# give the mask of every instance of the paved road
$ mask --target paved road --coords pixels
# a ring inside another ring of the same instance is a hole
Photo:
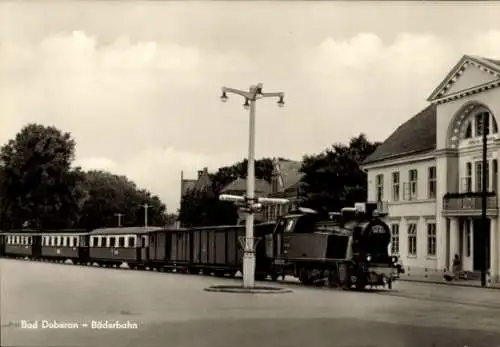
[[[500,346],[500,291],[402,282],[398,283],[392,292],[383,291],[368,293],[345,292],[324,288],[310,288],[283,283],[293,289],[293,293],[268,295],[252,295],[203,292],[203,288],[211,285],[238,281],[208,277],[94,268],[0,259],[0,282],[1,346],[121,346],[140,347],[157,346],[188,347],[312,346],[316,347],[329,346],[413,346],[447,346],[491,347]],[[81,325],[107,321],[129,322],[130,329],[92,329]],[[78,329],[41,329],[42,320],[81,324]],[[20,320],[39,321],[39,329],[22,329]]]

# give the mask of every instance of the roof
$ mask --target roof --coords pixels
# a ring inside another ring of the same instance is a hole
[[[208,172],[208,168],[205,167],[204,169],[199,171],[198,174],[199,175],[197,179],[183,179],[183,174],[181,171],[181,196],[184,196],[188,191],[193,190],[202,191],[210,187],[212,182],[211,183],[210,175]]]
[[[492,67],[494,67],[500,70],[500,61],[499,59],[495,59],[487,58],[479,56],[469,56],[476,59],[477,60],[481,61],[486,62],[493,65]]]
[[[197,180],[191,179],[183,179],[181,182],[181,191],[182,195],[185,195],[188,191],[193,189],[195,186],[197,182]]]
[[[500,74],[500,60],[471,55],[463,55],[462,57],[454,67],[450,70],[446,76],[441,82],[433,91],[427,99],[427,101],[432,101],[443,96],[443,95],[453,83],[457,81],[461,73],[465,70],[466,64],[472,62],[476,64],[480,65],[484,68],[497,74]]]
[[[70,235],[75,236],[88,234],[87,230],[81,229],[72,229],[50,230],[46,230],[26,229],[14,229],[12,230],[0,231],[0,234],[5,235],[22,235],[26,234],[33,235]]]
[[[128,234],[142,234],[150,232],[152,232],[164,229],[165,228],[159,227],[148,226],[147,228],[143,227],[128,227],[106,228],[102,228],[93,230],[90,234],[93,235],[99,234],[97,235],[106,234],[104,235],[117,234],[121,235]]]
[[[402,157],[408,155],[422,153],[436,149],[436,105],[432,104],[401,125],[369,156],[365,160],[362,164],[367,164],[387,159]]]
[[[280,160],[275,162],[275,169],[281,177],[282,181],[282,187],[284,191],[291,187],[297,184],[301,179],[303,175],[300,171],[302,164],[301,162],[286,160]]]
[[[242,192],[242,193],[246,192],[246,178],[237,178],[222,189],[222,193],[238,192]],[[255,194],[259,195],[266,194],[270,193],[270,184],[266,180],[262,179],[255,179]]]

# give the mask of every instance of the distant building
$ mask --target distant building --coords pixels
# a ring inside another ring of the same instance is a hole
[[[255,193],[256,197],[264,197],[285,198],[290,200],[290,203],[285,205],[265,206],[261,212],[256,214],[256,220],[263,221],[271,221],[275,220],[280,216],[285,214],[292,208],[297,206],[300,181],[302,175],[300,172],[301,162],[279,159],[273,159],[273,170],[271,182],[261,179],[255,179]],[[222,189],[222,193],[236,195],[246,195],[246,178],[238,178]],[[239,222],[243,222],[245,217],[244,213],[239,213]]]
[[[405,265],[423,269],[450,269],[455,253],[459,256],[464,270],[479,272],[485,260],[490,272],[492,282],[500,282],[500,226],[498,222],[498,159],[500,152],[500,140],[497,117],[500,111],[500,60],[464,55],[427,99],[432,103],[393,132],[363,164],[368,173],[368,199],[374,201],[388,201],[388,220],[392,228],[392,251],[401,257]],[[483,171],[487,174],[487,188],[489,192],[487,211],[489,226],[485,233],[480,225],[482,179]],[[482,136],[484,131],[488,137],[488,166],[482,170]],[[489,249],[489,257],[484,254],[484,241]],[[487,121],[483,124],[484,113]]]
[[[199,170],[197,174],[197,178],[193,179],[185,179],[183,170],[181,173],[181,199],[185,195],[190,191],[195,190],[204,190],[210,188],[212,183],[210,177],[207,166],[203,170]]]

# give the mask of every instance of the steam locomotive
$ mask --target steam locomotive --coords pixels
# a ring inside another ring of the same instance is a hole
[[[331,215],[329,220],[324,220],[314,210],[300,209],[279,218],[276,223],[263,223],[255,225],[254,236],[260,240],[255,247],[257,280],[271,279],[276,280],[281,276],[295,276],[305,285],[327,283],[336,287],[362,289],[369,285],[385,285],[390,288],[398,274],[397,257],[390,256],[390,228],[376,214],[376,204],[359,203],[353,208],[344,208],[340,213]],[[90,231],[74,230],[11,230],[0,233],[0,257],[25,258],[39,261],[62,262],[69,260],[74,264],[107,267],[117,267],[126,262],[131,269],[144,270],[172,271],[184,273],[224,276],[235,276],[237,272],[242,270],[243,250],[240,242],[244,239],[245,227],[238,225],[176,229],[168,229],[157,227],[105,228]]]
[[[392,281],[398,277],[402,270],[397,257],[390,254],[391,231],[388,225],[381,219],[376,210],[378,204],[359,203],[353,208],[345,208],[339,213],[330,213],[331,219],[327,221],[319,221],[314,211],[305,211],[301,214],[287,216],[279,221],[274,234],[267,235],[267,239],[273,238],[272,243],[275,248],[267,247],[274,252],[266,255],[273,260],[275,270],[286,275],[296,276],[304,285],[323,283],[327,280],[329,285],[345,288],[354,287],[359,290],[369,286],[386,286],[392,289]]]

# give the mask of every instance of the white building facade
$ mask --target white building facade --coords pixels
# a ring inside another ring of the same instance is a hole
[[[465,55],[453,68],[428,99],[432,104],[399,127],[363,164],[368,176],[368,201],[388,201],[388,220],[393,232],[392,248],[394,253],[398,254],[405,266],[420,269],[444,270],[451,268],[454,256],[458,255],[461,260],[463,270],[473,273],[480,272],[485,261],[489,272],[489,283],[500,283],[500,227],[498,209],[498,188],[500,184],[498,172],[498,162],[500,154],[500,139],[497,122],[500,116],[500,60]],[[487,176],[488,199],[487,207],[488,227],[481,228],[481,195],[483,170]],[[487,156],[488,164],[484,171],[482,167],[482,133],[487,132]]]

